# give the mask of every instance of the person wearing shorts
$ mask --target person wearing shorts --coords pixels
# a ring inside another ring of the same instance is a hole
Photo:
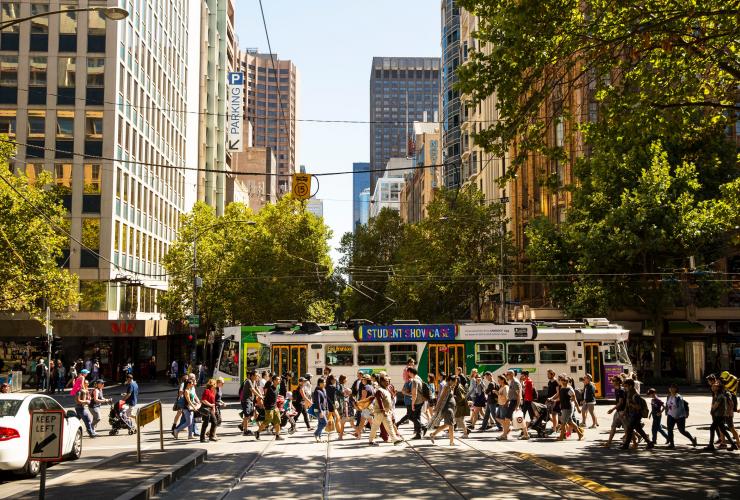
[[[516,379],[514,370],[508,370],[506,373],[506,379],[508,384],[507,395],[508,402],[506,407],[504,410],[504,432],[496,439],[503,440],[507,440],[511,428],[513,415],[514,411],[520,406],[522,399],[521,383]]]
[[[624,413],[626,409],[626,393],[622,386],[622,378],[617,376],[612,378],[612,383],[614,387],[614,394],[616,402],[615,406],[610,409],[608,413],[613,415],[612,423],[609,436],[607,441],[604,445],[605,447],[609,447],[613,439],[617,429],[625,423],[623,419]]]
[[[242,421],[241,428],[243,435],[248,436],[253,434],[249,429],[249,424],[255,412],[255,399],[260,396],[256,388],[257,373],[254,371],[250,371],[245,379],[240,396],[240,401],[242,412]]]
[[[280,414],[276,407],[277,401],[277,393],[281,378],[275,374],[271,380],[266,382],[265,387],[265,393],[263,399],[263,404],[265,412],[265,418],[253,436],[259,441],[261,432],[268,428],[269,425],[273,425],[276,440],[280,440],[284,439],[280,435]]]

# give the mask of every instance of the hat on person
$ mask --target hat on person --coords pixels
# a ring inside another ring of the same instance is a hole
[[[367,373],[366,372],[363,376],[363,379],[372,379],[371,374]]]
[[[90,371],[86,369],[83,369],[79,372],[82,374],[89,374],[90,372]]]
[[[94,383],[94,385],[103,384],[105,384],[105,381],[102,379],[97,379]]]
[[[647,392],[647,394],[652,394],[656,393],[656,389],[652,388],[649,388]]]
[[[299,382],[302,381],[306,381],[306,378],[304,377],[299,377]]]
[[[305,376],[306,380],[311,380],[311,374],[306,374]]]

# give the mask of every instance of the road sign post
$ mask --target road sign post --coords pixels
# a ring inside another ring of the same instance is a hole
[[[43,500],[45,496],[46,476],[46,462],[61,462],[63,452],[64,410],[48,410],[46,411],[32,411],[30,415],[29,450],[29,460],[41,462],[40,473],[39,499]]]
[[[162,410],[161,400],[157,400],[146,405],[139,409],[136,416],[137,428],[137,460],[140,464],[142,461],[141,448],[141,428],[159,418],[160,442],[160,449],[164,451],[163,431]]]

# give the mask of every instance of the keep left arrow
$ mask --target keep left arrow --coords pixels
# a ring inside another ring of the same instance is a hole
[[[40,453],[46,446],[57,438],[56,434],[52,432],[52,434],[48,436],[40,442],[37,442],[35,446],[34,445],[33,454],[35,454]]]

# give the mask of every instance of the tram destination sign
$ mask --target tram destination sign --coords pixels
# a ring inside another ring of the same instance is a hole
[[[538,334],[535,326],[527,323],[509,324],[476,323],[460,325],[457,337],[458,340],[534,340]]]
[[[358,335],[358,340],[362,342],[407,342],[430,341],[451,341],[455,340],[456,326],[452,324],[439,324],[437,325],[389,325],[385,326],[371,325],[363,325],[359,328]]]

